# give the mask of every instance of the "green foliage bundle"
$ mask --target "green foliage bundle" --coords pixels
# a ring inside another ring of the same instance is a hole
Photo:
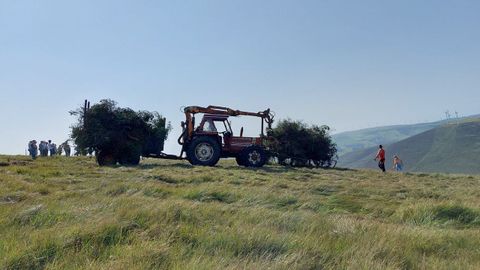
[[[287,120],[283,120],[270,132],[270,136],[273,137],[272,149],[278,159],[279,163],[283,165],[305,166],[330,167],[336,165],[336,153],[337,151],[335,143],[333,143],[329,133],[330,128],[326,125],[320,126],[310,126],[300,121]]]
[[[156,154],[160,153],[163,149],[164,141],[166,140],[171,127],[166,123],[166,119],[156,112],[140,111],[137,112],[129,108],[119,108],[114,100],[105,99],[94,105],[85,112],[83,107],[69,113],[78,117],[77,123],[72,128],[71,136],[77,147],[77,151],[83,155],[89,152],[105,149],[111,149],[124,147],[135,148],[143,154],[151,153]]]

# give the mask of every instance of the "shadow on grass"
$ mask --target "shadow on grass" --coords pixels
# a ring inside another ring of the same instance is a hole
[[[158,164],[144,164],[140,163],[138,167],[140,169],[146,170],[158,168],[166,168],[164,169],[171,168],[192,169],[196,167],[211,168],[242,171],[259,171],[271,173],[279,173],[291,171],[295,171],[297,168],[288,167],[275,165],[258,168],[250,167],[246,167],[235,165],[218,164],[212,167],[204,166],[199,165],[195,166],[186,162],[184,163]]]
[[[190,169],[194,168],[194,166],[186,163],[174,163],[172,164],[141,164],[137,167],[140,169],[147,170],[157,168],[175,168]]]
[[[229,165],[225,166],[226,165],[219,167],[227,170],[246,171],[266,172],[267,173],[283,173],[296,170],[295,168],[272,165],[274,166],[265,166],[260,168],[250,167],[246,167],[235,165]]]
[[[456,228],[459,229],[476,227],[480,226],[480,213],[478,209],[468,207],[460,205],[437,205],[435,206],[427,205],[413,206],[397,211],[397,220],[408,224],[417,225],[422,225],[446,227]]]
[[[218,191],[194,191],[190,192],[184,196],[185,199],[189,199],[194,201],[205,202],[215,202],[213,201],[230,204],[236,201],[237,201],[237,197],[233,194],[228,192]]]
[[[289,166],[275,165],[271,165],[259,168],[246,167],[231,165],[221,167],[230,170],[243,170],[258,171],[270,173],[277,173],[294,172],[303,169],[309,169],[313,171],[321,171],[325,170],[330,171],[346,171],[355,172],[359,170],[347,168],[327,168],[305,167],[295,167]]]
[[[325,168],[326,170],[341,171],[346,171],[355,172],[359,170],[355,169],[347,168],[336,167],[334,168]]]
[[[353,172],[357,171],[356,169],[344,168],[327,168],[305,167],[300,167],[284,166],[275,164],[262,167],[258,168],[252,167],[245,167],[237,165],[221,164],[221,163],[213,167],[204,167],[207,168],[216,168],[229,170],[244,171],[255,171],[269,173],[279,173],[294,172],[300,169],[322,170],[337,171],[349,171]],[[144,164],[140,163],[138,167],[140,169],[147,170],[157,168],[171,168],[192,169],[196,167],[203,167],[201,166],[195,166],[185,162],[180,161],[176,163],[156,164]]]

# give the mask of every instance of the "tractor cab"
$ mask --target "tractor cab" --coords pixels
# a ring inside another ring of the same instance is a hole
[[[240,131],[240,134],[236,135],[233,131],[231,126],[231,122],[227,120],[231,117],[228,115],[204,114],[202,120],[196,130],[196,135],[207,135],[216,136],[218,141],[222,144],[222,157],[236,157],[240,151],[246,147],[254,145],[261,145],[261,138],[247,137],[243,137],[243,126]]]
[[[230,124],[228,120],[229,116],[227,115],[221,115],[205,114],[202,119],[202,120],[199,125],[196,129],[197,132],[213,133],[227,135],[232,134],[232,130]]]

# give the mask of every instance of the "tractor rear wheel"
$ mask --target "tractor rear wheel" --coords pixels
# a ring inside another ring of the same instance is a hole
[[[97,155],[96,156],[97,161],[100,166],[111,166],[116,165],[117,161],[117,159],[113,151],[105,150],[99,150]]]
[[[221,154],[221,148],[218,142],[214,138],[205,136],[200,136],[202,137],[197,137],[193,139],[189,146],[187,150],[187,158],[189,162],[193,165],[210,166],[215,166],[218,162],[220,158]]]
[[[267,156],[264,149],[262,147],[256,146],[250,146],[242,151],[242,154],[240,155],[244,162],[244,166],[249,167],[260,167],[264,166],[267,160]]]

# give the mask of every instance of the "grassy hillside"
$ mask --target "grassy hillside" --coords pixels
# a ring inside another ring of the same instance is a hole
[[[244,169],[226,160],[215,168],[193,167],[182,161],[143,160],[140,167],[99,168],[90,158],[47,158],[31,161],[26,158],[2,156],[0,163],[0,268],[5,269],[363,269],[480,269],[480,176],[378,173],[373,171],[294,169],[271,166],[261,169]]]
[[[380,144],[391,144],[421,133],[445,124],[449,122],[462,121],[469,121],[472,119],[479,118],[480,115],[472,115],[474,116],[463,117],[458,120],[454,120],[454,119],[447,121],[446,120],[428,123],[423,123],[408,125],[398,125],[378,127],[359,130],[339,133],[331,136],[337,145],[338,149],[338,154],[341,156],[351,152],[364,150],[371,147],[377,146]]]
[[[473,173],[480,173],[480,130],[480,120],[474,120],[470,119],[462,122],[444,125],[390,145],[386,146],[387,155],[389,159],[387,165],[391,167],[391,158],[394,154],[398,154],[403,160],[408,171],[427,172]],[[339,162],[340,166],[355,168],[374,168],[377,164],[372,160],[377,149],[375,146],[364,150],[352,152],[341,157]]]

